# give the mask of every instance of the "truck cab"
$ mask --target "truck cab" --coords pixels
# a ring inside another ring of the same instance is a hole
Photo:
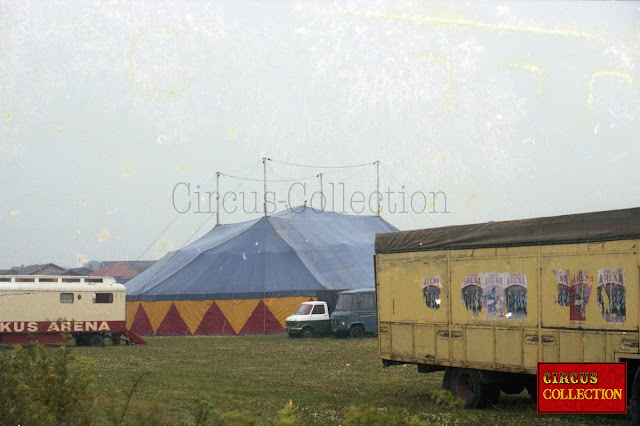
[[[373,333],[377,332],[376,292],[374,288],[363,288],[354,290],[344,291],[339,294],[335,310],[331,315],[331,328],[334,333],[339,336],[349,335],[356,338],[362,337],[367,333]]]
[[[297,337],[301,336],[305,338],[310,338],[319,335],[329,335],[331,332],[330,318],[327,303],[322,301],[311,301],[307,302],[303,302],[294,314],[286,318],[286,331],[290,337]]]

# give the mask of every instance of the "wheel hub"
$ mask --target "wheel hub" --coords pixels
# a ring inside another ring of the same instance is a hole
[[[455,384],[456,389],[456,393],[458,396],[466,401],[470,401],[473,396],[474,390],[471,376],[467,373],[462,373],[457,376]]]

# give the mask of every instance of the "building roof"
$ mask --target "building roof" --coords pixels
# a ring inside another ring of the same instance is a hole
[[[89,276],[105,276],[117,278],[124,277],[131,277],[139,274],[135,271],[130,269],[123,265],[117,264],[115,265],[105,266],[89,274]]]
[[[39,274],[39,272],[48,267],[52,267],[56,268],[61,272],[66,269],[52,263],[48,263],[46,264],[34,264],[25,266],[20,268],[19,271],[15,272],[16,275],[35,275]]]
[[[86,276],[90,275],[93,271],[89,268],[85,267],[79,267],[77,268],[70,268],[65,271],[60,273],[59,275],[76,276]]]
[[[139,260],[135,261],[105,261],[101,262],[101,267],[110,266],[120,265],[124,266],[129,269],[138,273],[142,272],[147,269],[151,266],[157,261],[154,260]]]

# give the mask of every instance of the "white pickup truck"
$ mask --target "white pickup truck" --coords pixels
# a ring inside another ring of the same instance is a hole
[[[320,301],[310,301],[308,302],[303,302],[298,309],[293,315],[286,318],[286,331],[290,337],[297,337],[301,336],[305,338],[310,338],[314,336],[327,335],[331,335],[331,322],[327,303]]]

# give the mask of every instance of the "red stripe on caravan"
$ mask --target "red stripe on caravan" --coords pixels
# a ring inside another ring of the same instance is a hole
[[[125,330],[126,321],[10,321],[8,322],[4,321],[0,323],[0,334],[29,334],[33,333],[38,334],[59,333],[96,332],[120,332]]]

